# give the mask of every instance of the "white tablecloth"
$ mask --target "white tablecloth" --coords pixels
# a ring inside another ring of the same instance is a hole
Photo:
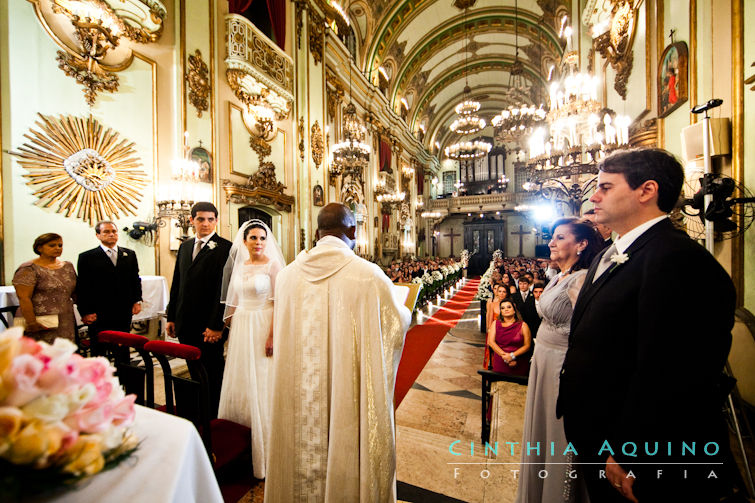
[[[181,418],[136,405],[136,419],[132,429],[141,442],[139,449],[130,457],[113,469],[99,473],[86,482],[67,492],[34,500],[38,502],[73,503],[113,503],[162,502],[189,503],[223,503],[222,495],[200,436],[192,423]]]
[[[169,298],[169,294],[166,279],[161,276],[141,276],[142,286],[142,300],[143,298],[142,310],[138,315],[134,316],[132,321],[140,321],[159,317],[166,310]]]
[[[142,310],[139,314],[133,317],[132,321],[141,321],[160,317],[165,311],[167,307],[169,296],[166,279],[161,276],[141,276],[142,286],[142,297],[143,299]],[[10,286],[0,286],[0,307],[13,306],[18,306],[18,299],[14,288],[11,284]],[[76,319],[78,324],[81,324],[80,317],[77,310],[75,310]],[[6,314],[6,318],[12,323],[12,314]],[[0,323],[0,331],[5,328]]]

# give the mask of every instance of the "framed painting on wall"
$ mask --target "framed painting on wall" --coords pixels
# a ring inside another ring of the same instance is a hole
[[[686,42],[675,42],[666,47],[659,60],[658,79],[658,118],[664,118],[688,100],[688,51]]]
[[[313,189],[313,206],[324,206],[324,194],[322,186],[318,184]]]
[[[208,183],[212,183],[212,158],[209,152],[204,148],[200,146],[191,149],[190,154],[190,159],[199,165],[199,170],[198,174],[199,182]]]

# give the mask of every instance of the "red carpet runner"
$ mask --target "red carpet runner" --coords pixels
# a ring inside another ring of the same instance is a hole
[[[460,290],[435,313],[431,318],[421,325],[417,325],[408,331],[402,355],[398,369],[394,397],[394,408],[397,409],[403,399],[447,332],[456,325],[473,300],[479,285],[479,279],[467,280],[464,287]]]

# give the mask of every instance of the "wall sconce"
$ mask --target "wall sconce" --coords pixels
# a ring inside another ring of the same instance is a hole
[[[183,241],[189,238],[190,218],[191,208],[197,198],[196,185],[199,181],[200,166],[198,162],[190,158],[190,149],[188,145],[188,133],[184,133],[183,157],[172,161],[172,179],[174,183],[170,185],[169,192],[164,199],[156,203],[158,208],[157,219],[176,220],[176,227],[180,228],[182,232],[178,239]]]
[[[130,44],[120,44],[125,39],[140,43],[154,42],[160,37],[167,12],[160,0],[32,0],[38,18],[51,37],[63,50],[57,52],[58,67],[83,86],[87,104],[92,106],[99,92],[116,92],[120,81],[115,73],[129,67],[134,57]],[[70,21],[70,25],[59,20],[66,18]]]

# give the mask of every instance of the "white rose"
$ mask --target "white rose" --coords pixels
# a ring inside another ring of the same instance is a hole
[[[69,408],[70,412],[77,412],[81,407],[87,403],[96,395],[97,391],[95,385],[91,383],[88,383],[71,392],[66,394],[69,402]]]
[[[30,402],[20,409],[27,415],[36,418],[47,423],[53,423],[61,421],[67,416],[70,410],[70,403],[67,396],[63,394],[56,394],[48,396],[40,396]]]

